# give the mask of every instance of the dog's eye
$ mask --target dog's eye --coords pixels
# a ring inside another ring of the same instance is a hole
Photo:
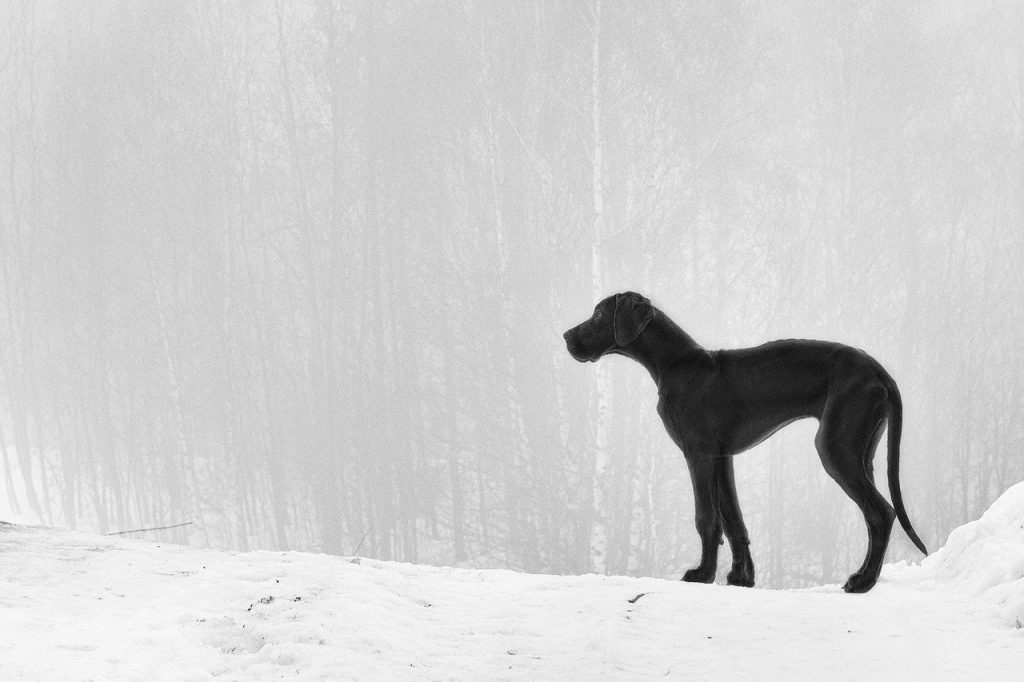
[[[596,309],[594,316],[595,320],[599,320],[602,316],[602,312],[599,308],[597,311]]]

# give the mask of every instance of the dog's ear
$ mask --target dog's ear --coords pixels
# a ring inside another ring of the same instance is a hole
[[[649,300],[639,294],[631,292],[616,295],[613,325],[614,339],[617,346],[624,346],[634,341],[642,332],[654,316],[654,310]]]

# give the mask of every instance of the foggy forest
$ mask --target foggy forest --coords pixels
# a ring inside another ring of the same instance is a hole
[[[889,369],[904,397],[901,485],[910,519],[930,548],[1024,477],[1024,4],[1011,1],[566,1],[1,0],[0,16],[0,509],[50,525],[111,533],[175,525],[132,537],[235,550],[300,550],[432,564],[571,574],[590,573],[677,577],[700,556],[688,470],[656,414],[657,390],[644,368],[621,356],[581,365],[567,354],[562,332],[587,318],[598,300],[622,290],[640,291],[706,348],[740,348],[779,338],[823,338],[863,348]],[[737,483],[761,586],[783,588],[842,581],[863,557],[867,538],[861,513],[822,469],[812,442],[817,423],[805,419],[736,459]],[[887,561],[921,557],[897,527]]]

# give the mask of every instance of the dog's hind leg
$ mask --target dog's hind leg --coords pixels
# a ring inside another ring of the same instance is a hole
[[[877,447],[886,424],[885,420],[880,418],[871,437],[867,448],[864,455],[864,466],[869,479],[874,485],[874,467],[873,462]]]
[[[826,471],[858,506],[864,516],[868,534],[868,547],[864,561],[859,569],[850,576],[843,588],[846,592],[865,592],[874,585],[880,572],[895,516],[893,508],[877,489],[869,473],[869,464],[874,454],[882,412],[878,402],[867,398],[863,392],[844,400],[832,395],[826,404],[815,439],[816,448]]]
[[[727,584],[751,588],[754,584],[754,566],[749,549],[750,540],[741,513],[736,490],[732,456],[724,456],[716,460],[716,472],[721,518],[725,534],[729,541],[732,555],[732,567],[727,577]]]
[[[695,505],[695,524],[701,541],[702,551],[700,564],[696,568],[685,571],[682,581],[709,583],[714,581],[717,570],[717,553],[722,537],[722,525],[716,472],[717,458],[711,456],[693,457],[685,457],[690,473]]]

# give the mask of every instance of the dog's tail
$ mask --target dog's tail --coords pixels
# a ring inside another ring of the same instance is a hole
[[[921,552],[927,555],[928,551],[911,524],[903,503],[899,480],[899,449],[902,427],[902,402],[896,383],[887,376],[889,405],[888,426],[888,481],[890,494],[897,517],[901,525],[908,536]]]

